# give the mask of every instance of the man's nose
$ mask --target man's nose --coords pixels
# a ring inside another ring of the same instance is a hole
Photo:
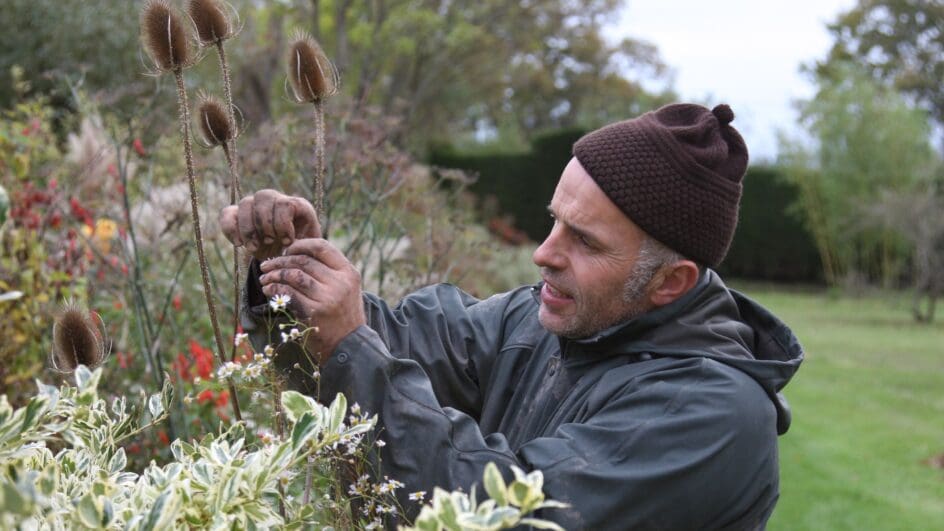
[[[560,236],[556,225],[547,237],[537,249],[533,252],[532,259],[535,264],[540,267],[545,267],[553,269],[563,269],[566,264],[566,258],[561,251],[559,238]]]

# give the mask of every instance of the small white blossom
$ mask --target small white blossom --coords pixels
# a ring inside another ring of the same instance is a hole
[[[375,443],[376,446],[380,448],[384,447],[387,444],[382,439],[378,439]]]
[[[237,333],[234,337],[234,343],[235,347],[238,347],[248,340],[248,334],[246,333]]]
[[[275,353],[275,349],[271,344],[267,344],[263,351],[263,354],[267,357],[272,357]]]
[[[258,437],[264,445],[268,445],[273,443],[275,439],[274,435],[270,431],[265,430],[258,433]]]
[[[240,365],[236,363],[232,362],[225,362],[217,371],[217,377],[221,379],[225,379],[231,376],[240,369]]]
[[[254,363],[246,367],[244,371],[244,375],[246,378],[253,379],[259,377],[262,373],[262,366],[258,364]]]
[[[291,295],[276,294],[270,299],[269,304],[273,311],[277,311],[284,310],[291,301]]]
[[[421,502],[425,499],[426,493],[426,491],[415,491],[417,492],[410,493],[409,496],[409,500],[414,501]]]
[[[352,414],[357,415],[361,412],[361,407],[358,405],[360,404],[356,402],[351,406],[351,410]]]
[[[281,332],[282,342],[285,343],[298,339],[301,335],[300,331],[296,328],[292,328],[289,333]]]

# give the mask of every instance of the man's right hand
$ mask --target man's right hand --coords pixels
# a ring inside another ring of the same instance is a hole
[[[321,238],[321,230],[317,215],[311,203],[300,197],[288,196],[274,190],[266,189],[245,197],[236,205],[225,207],[220,214],[220,224],[222,232],[235,246],[244,246],[253,257],[261,261],[281,254],[284,249],[300,238]]]

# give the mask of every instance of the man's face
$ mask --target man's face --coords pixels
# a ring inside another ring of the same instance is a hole
[[[555,222],[550,234],[533,255],[533,260],[540,268],[545,283],[541,291],[539,317],[541,324],[552,333],[571,338],[586,337],[624,320],[645,312],[649,307],[645,287],[636,287],[635,292],[626,295],[625,291],[646,234],[617,208],[584,169],[576,158],[572,158],[562,174],[549,207]]]

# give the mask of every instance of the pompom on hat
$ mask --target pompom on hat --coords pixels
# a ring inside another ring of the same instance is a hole
[[[697,104],[671,104],[633,119],[615,123],[587,134],[574,144],[572,153],[605,193],[633,222],[655,239],[688,258],[711,267],[719,265],[728,251],[737,223],[739,203],[742,191],[742,180],[748,164],[748,151],[740,134],[730,124],[735,116],[729,105],[721,104],[710,110]]]

